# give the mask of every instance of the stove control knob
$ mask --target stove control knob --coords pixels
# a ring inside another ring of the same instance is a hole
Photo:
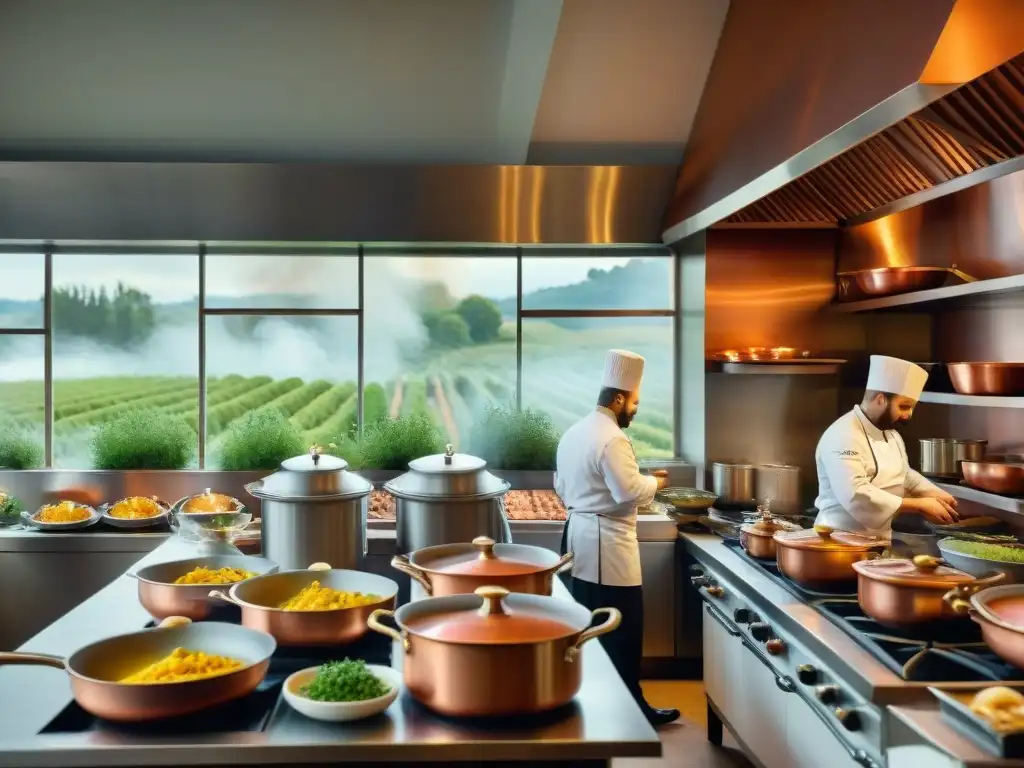
[[[770,655],[780,655],[784,653],[786,649],[785,642],[778,638],[772,638],[766,642],[766,649]]]
[[[721,598],[724,596],[725,592],[723,588],[719,586],[708,586],[707,589],[707,593],[713,597],[717,598]]]
[[[700,565],[694,564],[689,566],[689,572],[695,576],[703,576],[705,573],[703,569]]]
[[[815,667],[809,664],[802,664],[797,667],[796,671],[799,682],[805,685],[812,685],[819,681],[819,674]]]
[[[757,622],[749,625],[749,629],[754,639],[760,642],[766,642],[772,638],[772,631],[769,625],[763,622]]]
[[[848,731],[856,731],[860,729],[861,725],[860,716],[856,710],[837,708],[835,711],[835,715],[840,724]]]
[[[831,704],[837,701],[839,692],[838,686],[832,685],[820,685],[815,688],[815,695],[819,701],[825,704]]]
[[[694,587],[698,588],[706,587],[710,585],[711,581],[708,577],[703,575],[701,576],[697,576],[691,577],[691,582]]]
[[[733,617],[735,622],[739,624],[747,624],[751,622],[751,617],[752,615],[749,609],[745,608],[737,608],[734,612]]]

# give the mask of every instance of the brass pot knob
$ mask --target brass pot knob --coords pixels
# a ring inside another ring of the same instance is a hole
[[[932,573],[945,562],[940,558],[925,554],[921,554],[914,557],[912,561],[916,569],[924,573]]]
[[[481,536],[473,539],[472,543],[479,551],[479,559],[484,560],[491,560],[496,558],[493,550],[496,542],[491,537]]]
[[[506,614],[502,601],[511,593],[506,588],[498,586],[481,586],[474,591],[475,594],[483,599],[483,604],[480,609],[479,615],[484,616],[495,616]]]
[[[825,540],[830,539],[834,529],[832,527],[824,525],[814,525],[813,529],[818,535],[821,539]]]

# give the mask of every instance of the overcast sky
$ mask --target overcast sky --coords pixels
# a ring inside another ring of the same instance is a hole
[[[302,260],[244,256],[209,257],[207,263],[208,291],[212,294],[231,296],[268,292],[334,295],[349,293],[355,274],[345,261],[330,257],[306,257]],[[109,288],[120,281],[152,294],[160,302],[174,302],[195,298],[198,290],[198,257],[162,255],[96,256],[56,255],[54,259],[54,284]],[[441,272],[454,295],[459,296],[476,293],[502,298],[515,294],[515,261],[511,258],[448,258],[380,257],[396,275],[435,279]],[[585,280],[588,270],[597,266],[604,269],[626,263],[629,258],[605,257],[598,263],[588,258],[545,258],[524,260],[523,282],[526,293],[542,288],[575,283]],[[43,283],[43,258],[36,255],[0,253],[0,299],[34,299],[41,296]],[[375,269],[372,259],[367,259],[367,270]]]

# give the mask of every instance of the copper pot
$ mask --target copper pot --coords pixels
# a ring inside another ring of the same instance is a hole
[[[407,555],[398,555],[391,560],[392,567],[408,575],[422,585],[428,595],[439,597],[458,594],[472,594],[480,586],[500,586],[511,592],[547,595],[552,593],[554,575],[572,566],[573,558],[571,552],[561,557],[546,548],[517,544],[497,544],[490,537],[478,537],[470,544],[448,544],[424,548]]]
[[[948,566],[941,559],[926,555],[919,555],[910,560],[899,558],[884,558],[854,562],[853,567],[857,574],[858,588],[858,602],[865,613],[879,623],[888,627],[901,628],[956,618],[958,614],[943,597],[952,589],[967,584],[980,588],[995,584],[1004,578],[1004,574],[996,573],[982,579]]]
[[[381,576],[351,570],[331,569],[328,564],[318,563],[305,570],[285,571],[258,577],[234,585],[228,593],[218,590],[211,591],[208,596],[237,605],[241,608],[243,626],[269,634],[282,646],[305,646],[338,645],[351,643],[367,633],[367,618],[377,609],[395,606],[398,585],[393,581]],[[286,611],[278,607],[314,581],[333,590],[374,595],[381,598],[372,604],[330,610]]]
[[[961,462],[962,471],[966,483],[975,488],[997,494],[1011,496],[1024,495],[1024,458],[1017,456],[1007,456],[1003,457],[988,457],[984,460]]]
[[[955,391],[960,394],[970,395],[1014,396],[1024,394],[1024,363],[985,362],[971,363],[960,362],[947,364],[947,369]]]
[[[223,555],[188,559],[150,565],[131,575],[138,581],[138,594],[140,603],[155,619],[164,619],[171,616],[185,617],[195,621],[207,619],[216,604],[209,594],[214,584],[174,584],[176,579],[201,566],[205,566],[215,570],[221,568],[238,568],[259,575],[278,572],[278,566],[270,561],[256,557]],[[226,590],[231,585],[223,585]]]
[[[513,594],[501,587],[483,586],[471,594],[429,598],[404,605],[395,612],[378,610],[369,615],[369,627],[398,641],[404,650],[403,675],[406,687],[416,700],[443,715],[464,717],[521,715],[548,711],[569,703],[578,693],[582,679],[581,648],[587,641],[616,629],[622,619],[619,610],[603,607],[592,612],[575,602],[531,594]],[[381,618],[393,616],[399,632],[380,623]],[[600,614],[608,616],[602,624],[591,628],[592,621]]]
[[[750,556],[760,559],[773,560],[777,559],[777,546],[773,535],[779,531],[790,531],[801,530],[799,526],[773,517],[769,511],[759,507],[760,517],[754,521],[743,524],[740,528],[740,541],[743,548]]]
[[[87,712],[104,719],[127,722],[146,721],[186,715],[245,696],[254,691],[265,677],[276,643],[272,637],[234,624],[212,622],[192,624],[185,619],[170,619],[160,627],[104,639],[81,648],[66,659],[46,654],[0,652],[0,665],[42,665],[67,670],[75,702]],[[229,673],[210,678],[180,682],[152,684],[131,684],[118,681],[165,657],[177,648],[186,648],[236,659],[244,663],[242,667]]]
[[[858,578],[852,564],[876,556],[889,546],[887,541],[878,538],[861,534],[837,531],[823,525],[815,525],[813,529],[790,532],[775,532],[774,537],[777,548],[777,560],[780,570],[786,577],[807,588],[835,591],[852,586]]]
[[[983,639],[993,652],[1008,663],[1024,671],[1024,624],[1011,623],[999,615],[995,609],[997,601],[1008,599],[1018,602],[1024,602],[1024,584],[1012,584],[984,589],[976,584],[959,587],[949,592],[944,598],[957,613],[967,614],[980,626]]]
[[[839,273],[840,278],[851,279],[863,295],[875,297],[891,296],[921,290],[935,289],[943,286],[951,272],[968,281],[972,279],[954,268],[919,266],[910,267],[887,267]],[[844,297],[848,292],[848,283],[840,282],[840,292]]]

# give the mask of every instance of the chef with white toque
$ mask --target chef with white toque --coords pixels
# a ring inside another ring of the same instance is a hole
[[[679,711],[656,709],[646,703],[640,685],[643,636],[643,599],[640,556],[637,535],[637,508],[653,501],[655,493],[667,484],[667,475],[663,470],[641,475],[631,442],[624,432],[637,413],[645,358],[624,350],[611,350],[607,355],[604,375],[595,410],[566,430],[557,448],[556,491],[569,513],[562,537],[562,553],[572,552],[575,557],[569,586],[575,600],[592,610],[603,607],[617,608],[623,616],[618,629],[601,637],[601,642],[634,698],[652,724],[663,725],[678,719]]]
[[[958,518],[955,498],[930,482],[909,466],[905,444],[894,428],[909,421],[929,375],[920,366],[894,357],[872,356],[866,390],[861,404],[835,421],[823,434],[815,451],[819,491],[815,504],[819,511],[815,523],[837,529],[891,538],[893,519],[899,514],[913,513],[922,515],[937,523],[950,523]]]

